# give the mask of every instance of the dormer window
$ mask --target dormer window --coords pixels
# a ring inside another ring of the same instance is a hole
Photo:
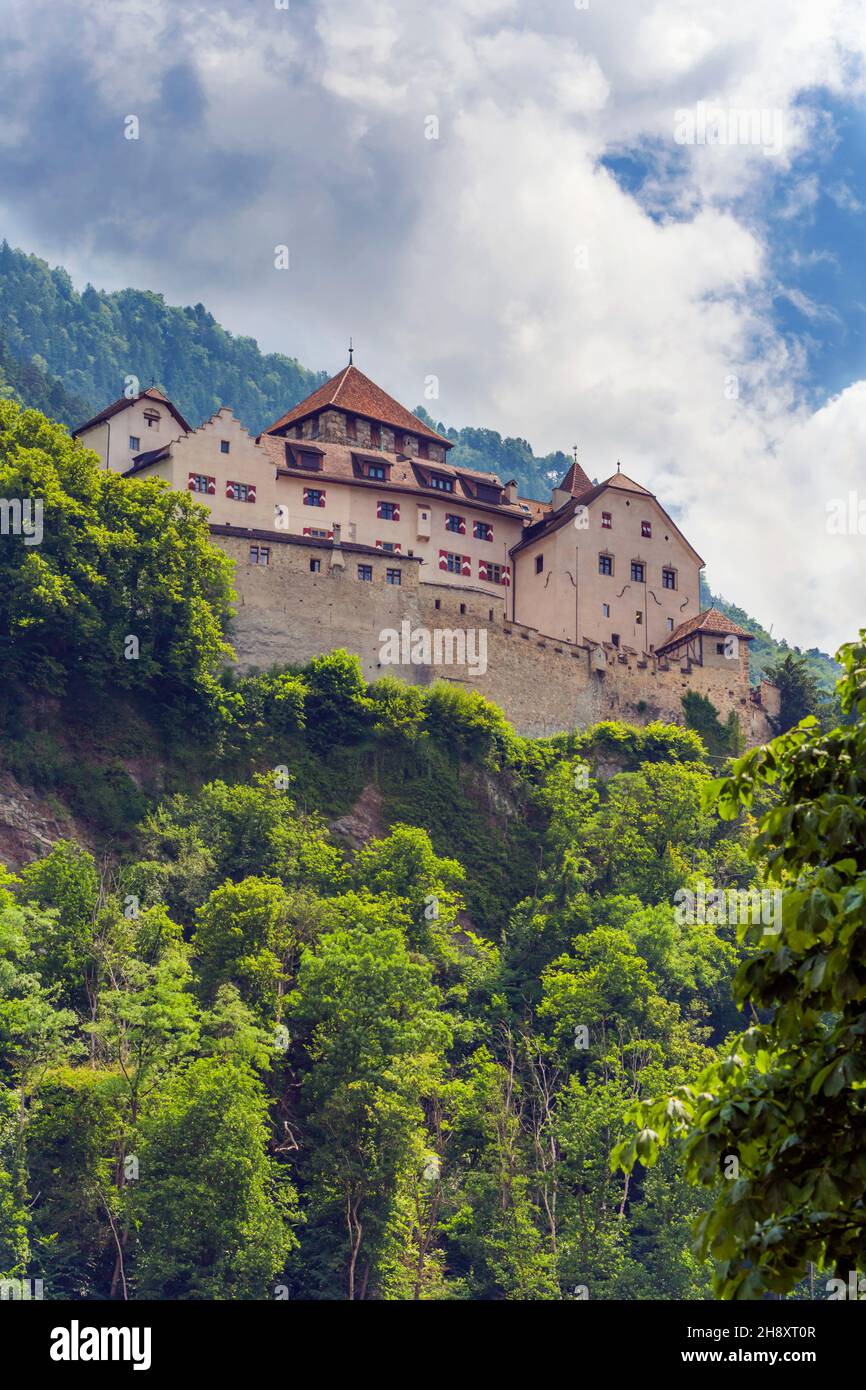
[[[479,483],[477,486],[477,497],[479,501],[498,503],[501,501],[501,490],[498,486],[486,483]]]
[[[388,471],[384,464],[370,463],[366,465],[366,476],[372,480],[376,480],[383,481],[387,479]]]
[[[430,486],[435,489],[452,494],[454,490],[454,479],[436,474],[430,474]]]

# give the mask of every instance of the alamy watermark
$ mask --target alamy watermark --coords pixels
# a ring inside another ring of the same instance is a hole
[[[678,925],[708,924],[713,925],[763,925],[765,935],[779,935],[782,924],[782,891],[778,889],[716,889],[702,882],[696,889],[680,888],[674,895],[675,919]]]
[[[833,498],[828,500],[826,504],[827,509],[826,528],[827,533],[833,535],[866,535],[866,497],[860,497],[856,491],[850,490],[845,498]]]
[[[381,665],[464,666],[474,676],[483,676],[487,669],[487,628],[446,629],[440,628],[413,627],[408,620],[403,620],[399,631],[391,628],[379,631]]]
[[[759,146],[765,155],[775,156],[781,153],[784,144],[783,113],[782,108],[726,108],[699,100],[693,108],[677,109],[674,116],[674,140],[678,145]]]
[[[22,536],[26,545],[41,545],[43,538],[43,502],[41,498],[34,499],[28,498],[0,498],[0,535],[5,536],[10,535]]]

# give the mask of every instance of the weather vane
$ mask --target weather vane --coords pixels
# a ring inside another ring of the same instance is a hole
[[[352,338],[350,335],[349,346],[349,362],[351,366],[353,359],[353,343]]]

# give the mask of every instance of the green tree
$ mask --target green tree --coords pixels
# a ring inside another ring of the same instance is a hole
[[[60,694],[71,681],[91,687],[147,692],[158,689],[161,702],[169,706],[213,699],[215,673],[230,653],[221,631],[229,613],[231,561],[210,543],[206,510],[161,482],[128,479],[99,468],[96,456],[69,438],[65,430],[37,412],[0,400],[0,495],[42,506],[40,544],[29,543],[26,532],[9,538],[0,551],[0,645],[9,674],[27,685],[42,684]]]
[[[760,820],[753,853],[767,857],[769,881],[784,895],[781,921],[743,928],[753,948],[737,974],[733,990],[738,1001],[752,1010],[754,1022],[696,1081],[639,1108],[634,1117],[640,1129],[617,1149],[614,1160],[626,1168],[655,1162],[661,1145],[674,1143],[681,1152],[688,1180],[711,1189],[714,1201],[696,1227],[697,1250],[718,1262],[718,1292],[724,1298],[752,1298],[791,1291],[812,1264],[843,1277],[866,1266],[866,1227],[862,1201],[866,1164],[862,1143],[866,1065],[863,1022],[866,974],[866,631],[842,649],[841,701],[850,723],[823,734],[812,717],[738,761],[730,775],[712,788],[721,816],[732,818],[767,785],[776,788],[777,801]]]
[[[343,1230],[334,1271],[344,1295],[351,1300],[372,1295],[379,1280],[378,1263],[393,1219],[402,1174],[413,1164],[420,1166],[426,1143],[422,1103],[439,1085],[443,1053],[452,1033],[428,964],[410,957],[402,930],[369,919],[358,925],[335,927],[302,955],[296,991],[290,996],[287,1021],[305,1058],[302,1088],[309,1148],[308,1171],[315,1176],[313,1212],[317,1222],[305,1235],[302,1250],[314,1239],[324,1241],[319,1225]]]
[[[819,712],[820,696],[816,677],[810,669],[806,657],[790,652],[766,670],[766,678],[778,688],[780,693],[780,710],[777,721],[779,733],[784,733],[804,719]]]
[[[138,1131],[140,1178],[131,1188],[131,1206],[136,1234],[134,1282],[138,1297],[191,1300],[243,1300],[268,1298],[274,1280],[296,1242],[292,1230],[296,1196],[284,1173],[268,1155],[267,1098],[253,1073],[224,1059],[203,1057],[167,1077],[149,1104]]]

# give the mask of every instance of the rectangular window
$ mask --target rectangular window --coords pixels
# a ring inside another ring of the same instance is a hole
[[[453,479],[439,475],[433,474],[430,477],[430,484],[432,488],[449,493],[453,493],[454,489]]]
[[[403,437],[403,433],[395,430],[394,433],[394,453],[402,453],[404,445]]]
[[[429,458],[429,449],[427,441],[423,439],[420,439],[418,445],[418,458],[425,460]]]
[[[380,548],[386,553],[392,554],[399,552],[400,548],[399,543],[393,542],[380,542]]]
[[[611,633],[611,639],[612,645],[616,648],[618,648],[620,644],[620,635],[617,633]]]
[[[720,655],[725,655],[725,642],[717,642],[715,645],[716,649],[716,653]]]
[[[331,532],[323,528],[313,528],[304,528],[304,534],[314,538],[327,539],[331,538]]]
[[[222,454],[228,454],[230,451],[230,441],[226,440],[220,440],[220,450]]]
[[[613,558],[610,554],[600,553],[598,562],[599,568],[599,573],[610,577],[613,573]]]
[[[377,502],[377,518],[386,520],[399,521],[399,505],[395,503],[383,501]]]
[[[632,582],[643,583],[645,579],[645,566],[643,562],[639,562],[631,561],[631,578]]]
[[[639,610],[635,614],[635,625],[643,625],[643,612]]]
[[[215,492],[215,479],[206,475],[196,474],[191,474],[190,477],[189,489],[198,493],[211,494]]]
[[[129,436],[129,449],[136,452],[140,450],[140,438],[136,436]]]
[[[445,524],[445,528],[450,532],[460,534],[465,534],[465,518],[457,514],[446,513]]]
[[[610,606],[607,602],[602,604],[603,617],[608,618],[610,617]]]
[[[398,568],[388,568],[386,571],[386,581],[388,584],[400,586],[401,584],[401,570]]]
[[[160,417],[157,412],[145,412],[145,418],[148,428],[158,428]]]
[[[662,578],[663,588],[671,590],[675,590],[677,586],[676,583],[676,571],[665,567],[662,571]]]
[[[254,565],[269,565],[270,557],[270,547],[266,546],[251,545],[249,555],[250,563]]]
[[[370,427],[370,435],[371,445],[374,447],[380,447],[381,443],[381,434],[380,425],[373,423]]]
[[[226,495],[229,500],[234,500],[242,502],[255,501],[255,489],[250,487],[248,484],[234,481],[229,481],[226,485]],[[250,496],[251,490],[253,495]]]
[[[475,520],[473,523],[473,535],[475,539],[489,542],[493,541],[493,527],[484,521]]]
[[[321,561],[316,558],[312,558],[309,563],[310,572],[317,573],[321,571]]]
[[[544,559],[543,554],[540,554],[535,557],[535,573],[539,574],[543,572],[544,564]]]
[[[486,567],[488,581],[493,583],[500,584],[503,582],[503,565],[494,563],[488,563]]]
[[[347,415],[346,420],[346,427],[347,439],[351,441],[357,441],[357,422],[355,417],[351,415]]]
[[[650,521],[646,520],[641,520],[641,535],[645,538],[651,538],[652,534],[652,526]]]
[[[387,477],[386,469],[384,465],[373,463],[367,464],[367,476],[372,480],[377,480],[384,481]]]
[[[303,488],[303,504],[309,506],[325,507],[326,503],[326,495],[324,490],[313,488]]]
[[[602,529],[612,529],[612,514],[608,512],[602,511]]]
[[[372,565],[366,564],[358,564],[357,569],[357,576],[360,581],[372,582],[373,574]]]
[[[674,619],[669,616],[666,620],[667,626],[667,630],[670,632],[674,630]]]

